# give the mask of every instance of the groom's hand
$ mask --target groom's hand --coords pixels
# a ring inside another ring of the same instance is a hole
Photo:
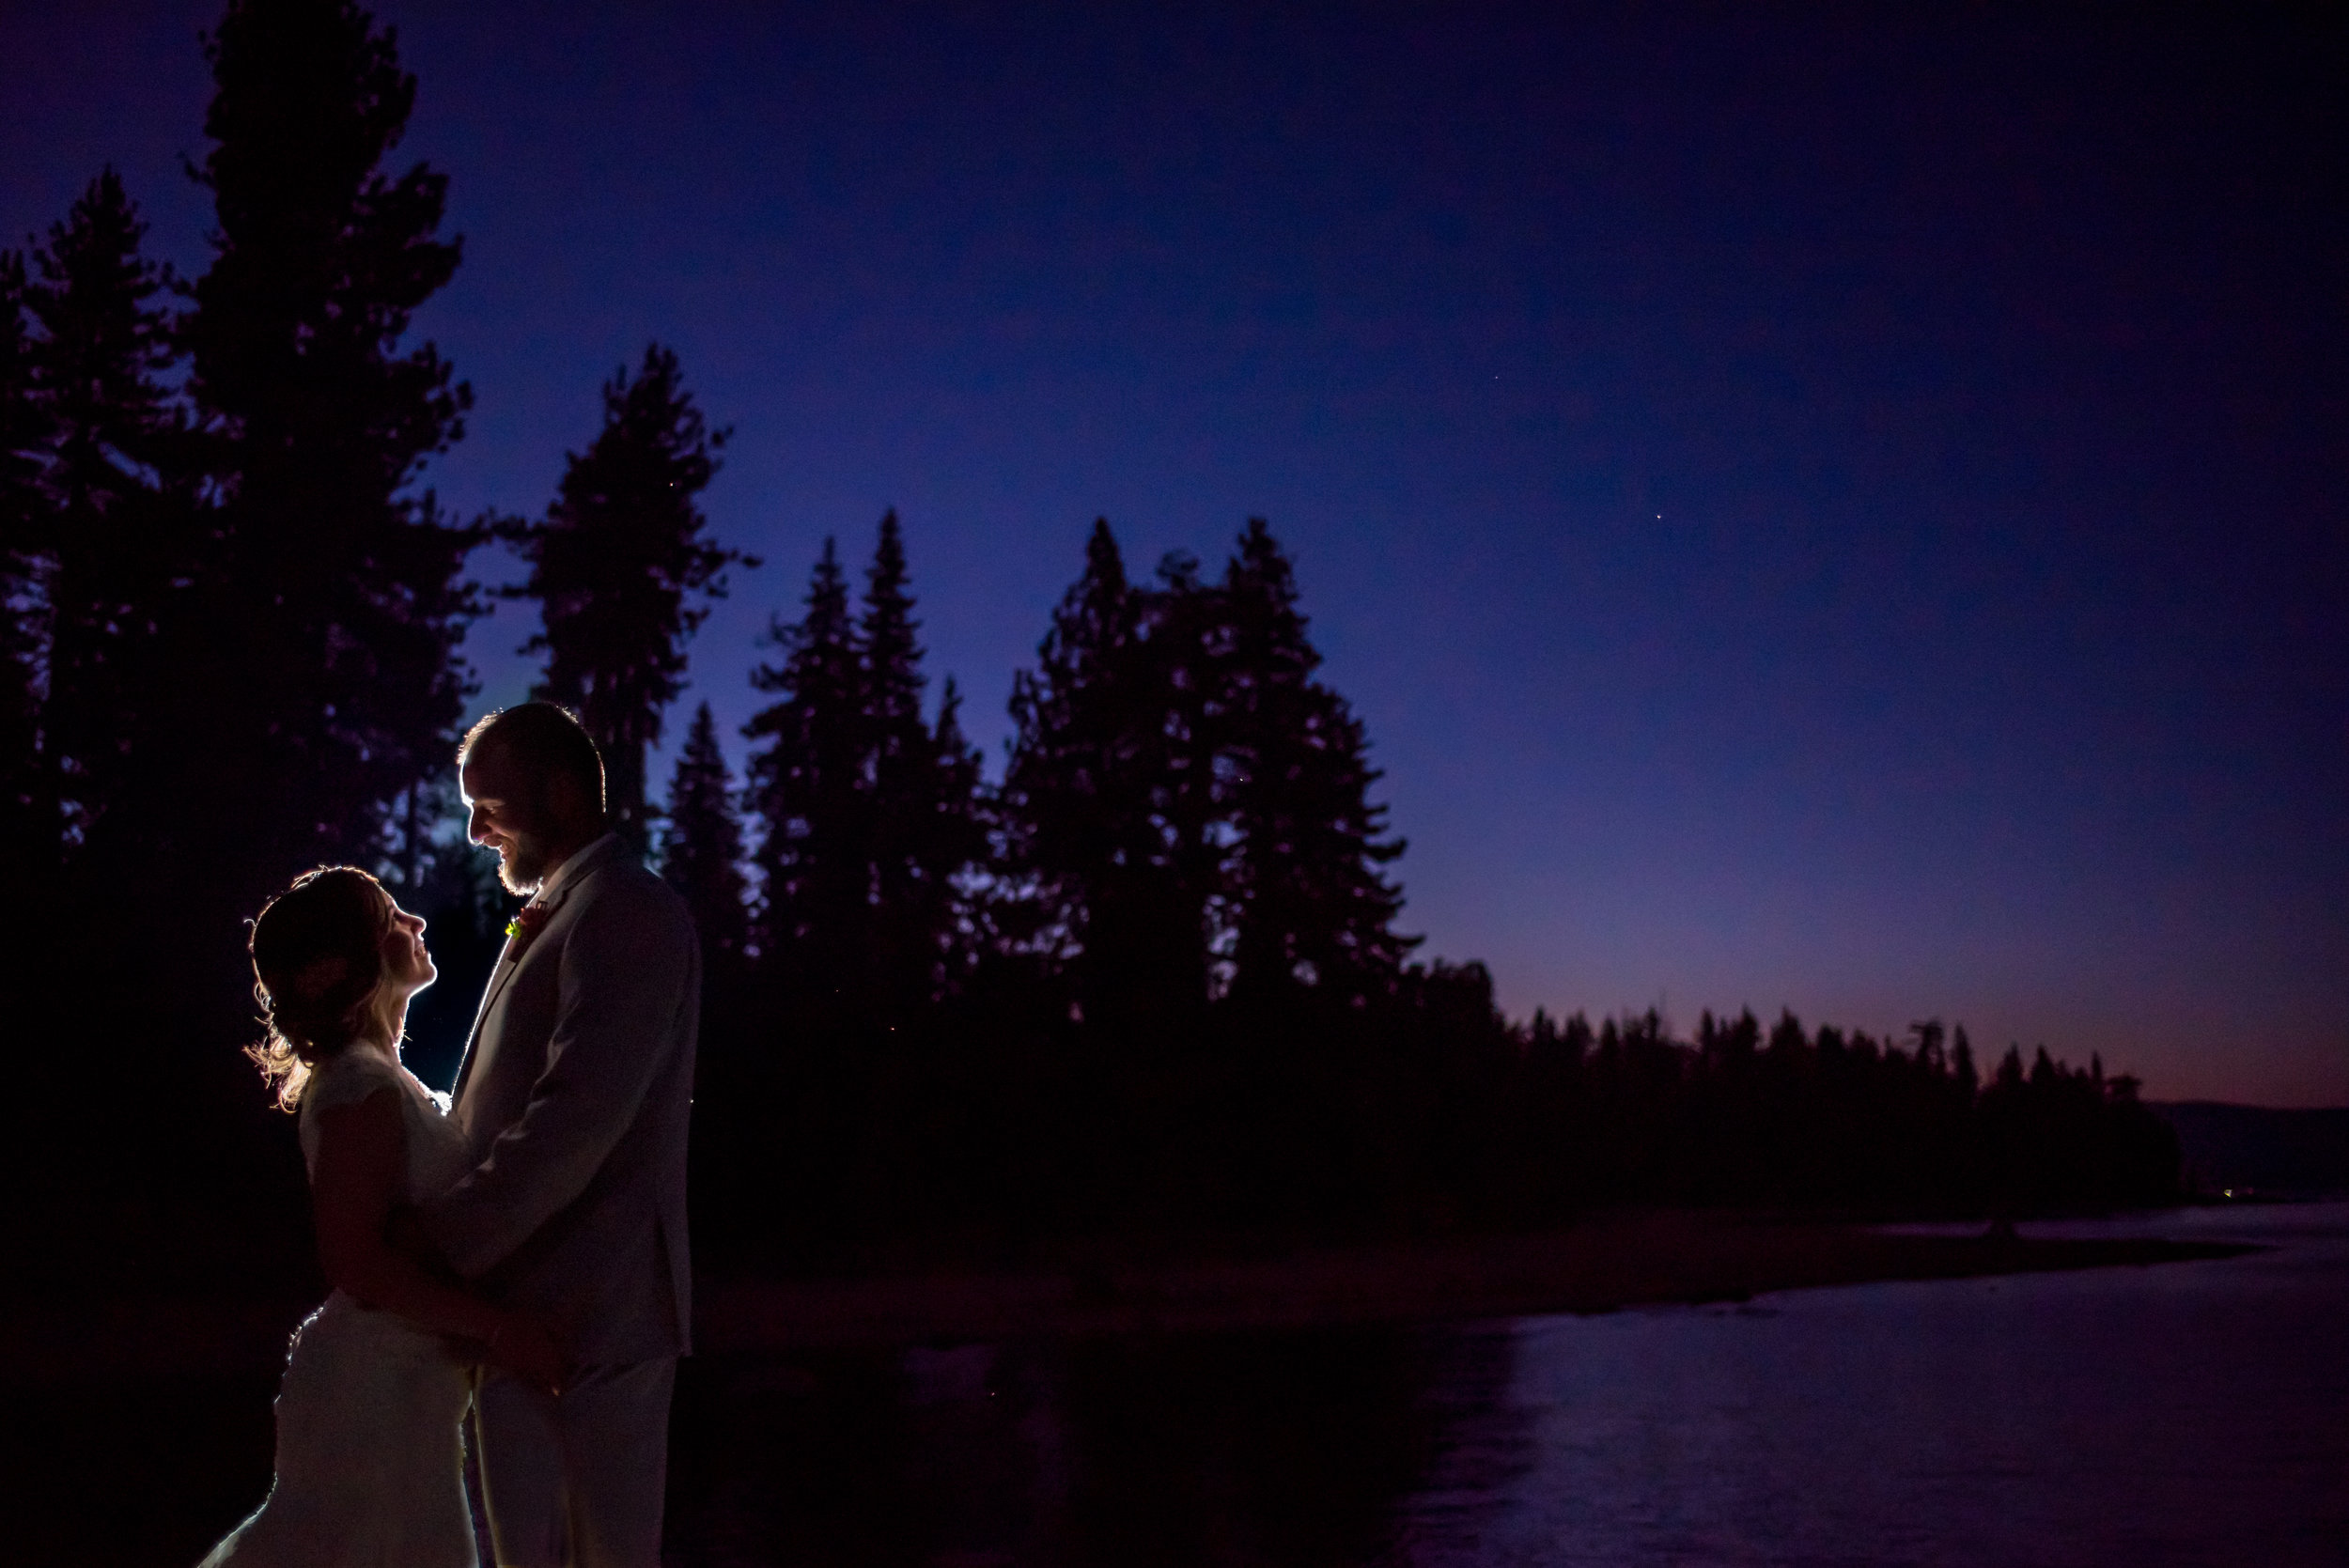
[[[568,1379],[568,1359],[549,1320],[532,1312],[510,1312],[486,1346],[489,1358],[551,1394],[559,1397]]]

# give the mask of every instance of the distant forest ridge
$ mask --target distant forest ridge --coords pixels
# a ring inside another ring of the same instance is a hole
[[[2190,1188],[2204,1195],[2232,1191],[2244,1196],[2325,1195],[2349,1193],[2349,1108],[2273,1109],[2208,1101],[2148,1102],[2148,1108],[2175,1129],[2182,1151],[2185,1180]]]

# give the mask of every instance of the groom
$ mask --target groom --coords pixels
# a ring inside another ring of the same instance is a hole
[[[553,704],[527,702],[475,723],[459,753],[471,839],[498,852],[505,887],[530,896],[488,986],[458,1079],[452,1117],[472,1143],[473,1171],[417,1214],[419,1227],[453,1267],[495,1301],[542,1313],[568,1352],[571,1372],[559,1395],[485,1366],[474,1395],[475,1444],[499,1568],[655,1568],[659,1561],[670,1402],[677,1358],[689,1349],[690,1282],[685,1208],[686,1151],[701,985],[698,941],[683,902],[607,829],[600,755],[573,715]]]

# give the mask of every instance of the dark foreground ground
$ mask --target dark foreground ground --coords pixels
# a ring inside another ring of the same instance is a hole
[[[2155,1264],[2236,1255],[2243,1247],[2207,1242],[1907,1234],[1849,1223],[1665,1211],[1597,1217],[1563,1232],[1295,1250],[1268,1258],[1101,1261],[1018,1270],[894,1271],[847,1279],[777,1281],[704,1278],[697,1288],[696,1349],[704,1354],[896,1346],[1041,1335],[1090,1335],[1394,1324],[1556,1312],[1592,1313],[1644,1305],[1742,1300],[1766,1292],[1831,1285]],[[316,1302],[207,1297],[23,1304],[0,1311],[0,1385],[14,1389],[101,1379],[233,1375],[279,1366],[289,1331]]]
[[[1562,1233],[1297,1251],[1263,1260],[1104,1262],[1071,1269],[905,1275],[826,1281],[712,1281],[698,1311],[702,1347],[712,1352],[888,1345],[1052,1334],[1092,1335],[1383,1325],[1559,1312],[1594,1313],[1643,1305],[1742,1300],[1766,1292],[1828,1285],[2151,1264],[2233,1255],[2240,1247],[2161,1240],[2067,1240],[1890,1233],[1863,1226],[1666,1211],[1601,1217]]]
[[[1186,1344],[1211,1336],[1312,1329],[1358,1332],[1410,1324],[1719,1301],[1811,1286],[2153,1264],[2235,1255],[2242,1246],[2149,1239],[2071,1240],[1902,1234],[1833,1223],[1672,1213],[1598,1217],[1562,1234],[1309,1250],[1254,1260],[1095,1261],[1074,1267],[948,1273],[910,1270],[858,1279],[810,1281],[703,1281],[698,1314],[698,1355],[680,1388],[681,1421],[710,1378],[732,1389],[747,1367],[791,1363],[858,1380],[908,1347],[1007,1341]],[[70,1563],[192,1562],[267,1490],[272,1397],[288,1334],[311,1303],[214,1298],[22,1305],[0,1317],[0,1386],[8,1415],[0,1431],[9,1561]],[[676,1485],[692,1486],[691,1442],[681,1440]]]

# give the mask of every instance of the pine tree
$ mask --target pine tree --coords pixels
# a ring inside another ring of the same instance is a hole
[[[414,99],[415,80],[399,67],[394,34],[347,0],[234,0],[206,44],[217,88],[205,125],[214,144],[196,175],[215,199],[214,258],[194,289],[183,338],[191,356],[189,389],[208,434],[218,539],[201,582],[194,632],[174,649],[180,683],[167,706],[186,722],[165,749],[207,762],[176,774],[166,805],[178,817],[154,848],[239,907],[304,862],[366,857],[380,842],[392,798],[445,759],[464,691],[455,645],[475,605],[459,570],[479,532],[449,525],[431,495],[411,488],[425,461],[459,438],[469,394],[430,343],[402,349],[412,315],[453,275],[459,246],[437,239],[446,180],[421,163],[394,178],[381,168],[400,139]]]
[[[632,380],[623,366],[603,387],[603,425],[584,453],[570,455],[555,500],[540,523],[507,525],[504,532],[533,569],[518,595],[538,600],[545,629],[521,650],[547,654],[547,671],[533,695],[572,707],[601,751],[606,771],[607,803],[615,829],[642,853],[647,845],[646,753],[661,737],[664,709],[683,687],[686,643],[726,588],[725,567],[755,561],[708,541],[696,498],[714,475],[726,431],[710,431],[684,386],[676,354],[654,343]]]
[[[47,503],[39,483],[48,442],[47,416],[33,385],[31,343],[23,308],[25,279],[22,255],[0,251],[0,874],[20,888],[54,860],[57,824],[43,817],[39,805],[39,626],[42,544],[47,529]]]
[[[846,1006],[860,1000],[848,993],[859,955],[866,952],[870,908],[861,708],[865,680],[834,542],[828,537],[813,573],[799,623],[771,622],[770,639],[786,653],[781,665],[759,665],[751,675],[754,688],[781,696],[745,725],[744,736],[764,745],[751,756],[748,800],[762,827],[754,858],[760,880],[753,931],[762,965],[789,990],[807,1000]]]
[[[1197,560],[1177,551],[1161,559],[1156,587],[1145,599],[1140,657],[1130,680],[1139,720],[1138,758],[1148,785],[1151,852],[1139,862],[1144,873],[1120,893],[1135,955],[1128,961],[1138,995],[1157,1005],[1192,1003],[1225,988],[1232,912],[1232,836],[1223,797],[1231,713],[1224,674],[1230,660],[1220,593],[1201,582]]]
[[[1367,792],[1380,775],[1366,763],[1363,728],[1343,698],[1313,676],[1321,660],[1307,636],[1291,564],[1261,519],[1251,520],[1227,567],[1222,598],[1226,627],[1221,675],[1226,693],[1224,794],[1237,846],[1234,905],[1236,986],[1255,990],[1301,983],[1357,998],[1390,988],[1412,942],[1391,929],[1403,896],[1380,870],[1403,853],[1403,843],[1380,838],[1384,808],[1370,803]]]
[[[936,985],[940,991],[951,990],[977,961],[977,920],[957,877],[983,862],[988,847],[989,815],[980,750],[965,737],[959,719],[962,698],[951,675],[943,682],[939,711],[928,737],[934,784],[921,852],[932,873],[927,886],[932,901],[923,927],[929,935],[937,963]]]
[[[879,768],[901,770],[918,760],[923,746],[922,691],[926,681],[919,668],[922,656],[899,520],[894,508],[884,513],[862,605],[859,631],[864,675],[862,706],[872,732],[868,738]]]
[[[680,893],[693,915],[707,957],[713,970],[740,962],[748,940],[748,914],[741,829],[736,815],[732,779],[719,744],[710,707],[706,702],[697,708],[670,786],[661,874]]]
[[[949,691],[935,729],[923,721],[921,655],[900,523],[893,508],[882,517],[858,629],[863,683],[860,709],[871,871],[872,946],[863,967],[874,1017],[899,1019],[933,999],[944,983],[947,949],[955,929],[955,877],[980,850],[972,813],[977,761],[958,731],[958,698]]]
[[[35,256],[39,277],[25,293],[40,335],[32,351],[38,393],[45,408],[50,455],[42,483],[47,502],[44,583],[47,695],[42,716],[41,805],[75,845],[87,846],[135,765],[141,735],[164,691],[165,639],[185,617],[184,588],[201,567],[200,516],[187,478],[191,458],[185,419],[161,378],[174,360],[172,316],[157,300],[173,282],[168,272],[140,255],[146,226],[111,167],[95,179]]]
[[[1116,709],[1122,673],[1140,636],[1141,597],[1128,582],[1114,537],[1103,518],[1088,538],[1084,573],[1066,592],[1038,649],[1037,670],[1016,672],[1009,707],[1017,730],[1003,788],[1005,880],[1023,897],[1027,918],[1017,924],[1018,937],[1052,965],[1066,965],[1081,951],[1089,907],[1097,901],[1097,886],[1136,840],[1131,737]]]
[[[1221,853],[1206,809],[1212,779],[1203,729],[1200,591],[1187,561],[1171,556],[1154,591],[1131,586],[1105,520],[1089,539],[1085,573],[1065,595],[1034,672],[1016,675],[1011,706],[1017,731],[1003,789],[1004,879],[1025,900],[1028,946],[1074,979],[1078,1001],[1089,1015],[1159,1015],[1206,999],[1211,868]]]

